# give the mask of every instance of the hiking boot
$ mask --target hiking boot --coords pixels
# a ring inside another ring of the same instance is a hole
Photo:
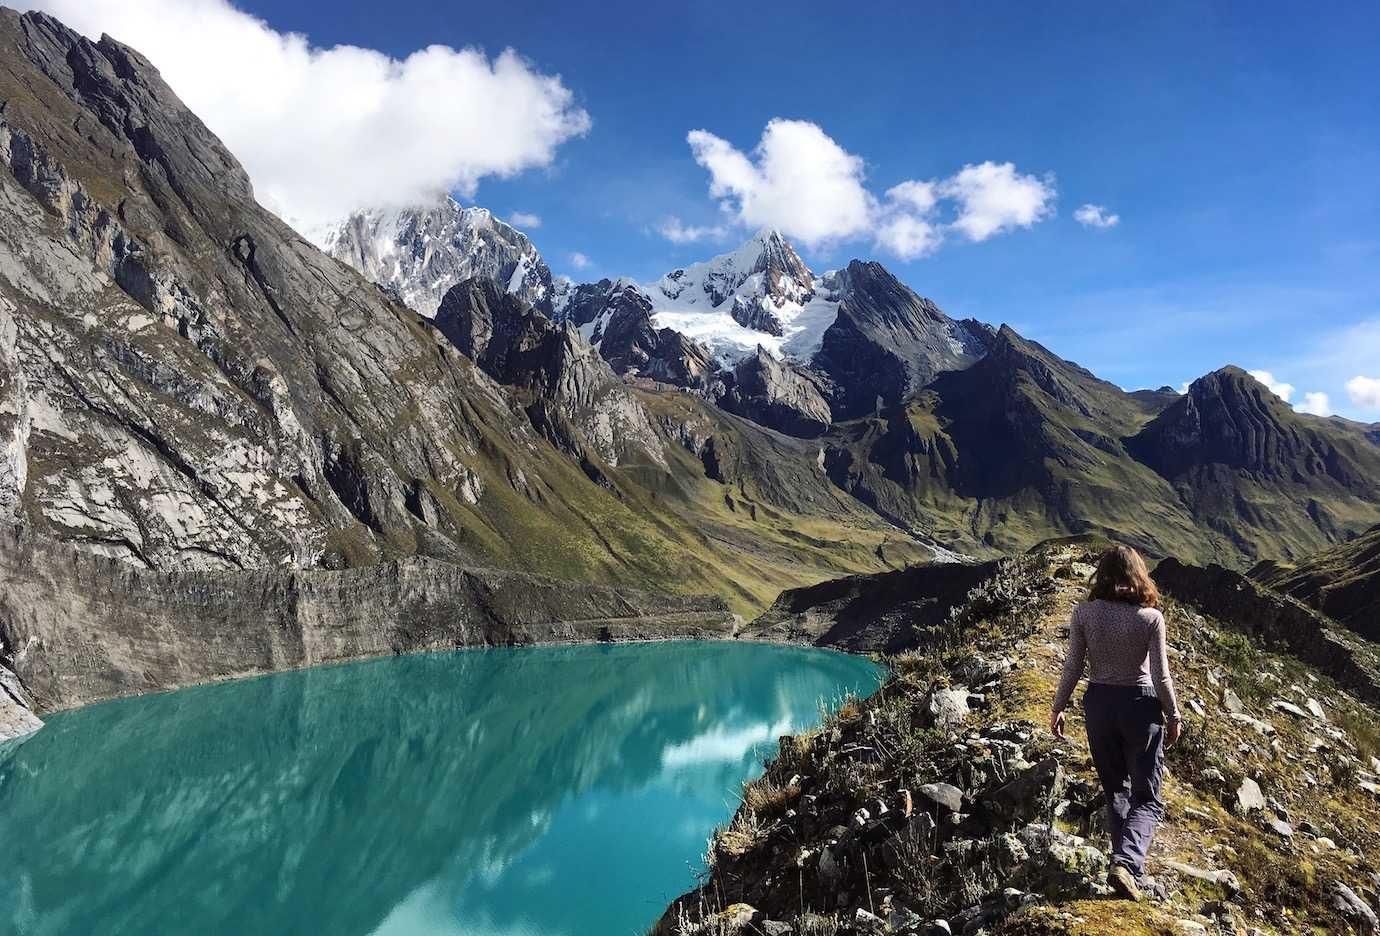
[[[1133,901],[1140,901],[1142,896],[1139,888],[1132,873],[1125,866],[1117,864],[1109,872],[1107,878],[1108,884],[1114,892],[1125,899]]]

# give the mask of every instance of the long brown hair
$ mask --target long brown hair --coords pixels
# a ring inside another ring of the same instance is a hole
[[[1117,545],[1106,550],[1101,556],[1092,580],[1088,600],[1103,600],[1127,603],[1150,608],[1158,607],[1159,601],[1159,592],[1149,573],[1143,558],[1132,547]]]

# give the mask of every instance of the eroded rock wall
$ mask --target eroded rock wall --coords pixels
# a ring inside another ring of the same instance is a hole
[[[238,572],[153,572],[78,550],[11,526],[0,530],[0,663],[13,669],[41,713],[125,695],[172,688],[198,682],[398,653],[492,645],[728,636],[733,618],[720,598],[660,596],[629,589],[592,587],[512,572],[469,567],[418,557],[342,571],[281,569]]]

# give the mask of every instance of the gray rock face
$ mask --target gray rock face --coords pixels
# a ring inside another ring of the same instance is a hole
[[[526,562],[508,546],[516,529],[550,529],[563,498],[549,496],[575,475],[558,452],[533,429],[526,400],[504,390],[425,321],[344,265],[321,253],[256,203],[243,169],[137,53],[108,38],[91,43],[47,16],[0,12],[0,79],[0,515],[97,552],[153,569],[239,569],[360,565],[385,557],[418,553],[461,561]],[[556,332],[552,348],[564,357],[548,388],[591,451],[620,461],[635,449],[658,461],[650,425],[585,344]],[[494,484],[512,487],[495,498]]]
[[[414,557],[346,571],[146,572],[8,526],[0,529],[0,639],[8,665],[31,691],[36,709],[47,712],[132,693],[173,688],[195,682],[395,653],[482,645],[714,636],[729,634],[733,617],[719,598],[657,596],[629,589],[601,588]]]
[[[11,515],[110,555],[155,568],[246,568],[369,560],[385,539],[419,542],[436,554],[461,555],[450,516],[429,525],[406,509],[406,491],[425,484],[475,500],[481,491],[478,412],[501,422],[522,420],[488,379],[351,271],[315,250],[255,203],[243,170],[138,54],[108,39],[92,44],[43,15],[0,16],[10,86],[40,88],[36,96],[15,93],[6,100],[0,140],[0,331],[4,397],[0,417],[9,420],[5,502]]]
[[[1264,810],[1266,805],[1265,797],[1256,781],[1247,776],[1242,782],[1236,793],[1236,810],[1243,815],[1259,810]]]
[[[842,299],[835,322],[825,333],[813,363],[833,381],[836,390],[831,402],[837,418],[848,419],[874,412],[880,403],[891,406],[914,393],[939,373],[968,366],[985,354],[991,331],[973,320],[955,321],[943,313],[932,301],[919,297],[878,263],[854,261],[834,275],[833,285]]]
[[[597,283],[578,286],[561,312],[564,319],[577,326],[617,374],[643,377],[681,387],[707,389],[715,382],[718,367],[710,352],[697,342],[670,328],[657,328],[653,325],[651,300],[641,288],[626,280],[612,281],[605,279]]]
[[[630,459],[645,460],[665,470],[667,466],[661,440],[645,411],[602,358],[570,323],[556,324],[488,279],[471,279],[452,288],[443,299],[435,320],[440,331],[496,381],[526,390],[576,428],[603,461],[614,467]]]
[[[719,403],[725,409],[787,434],[803,437],[818,436],[828,429],[832,421],[832,413],[815,377],[796,365],[775,359],[760,345],[755,354],[739,362],[735,368],[733,387]]]
[[[425,316],[434,316],[446,292],[454,285],[474,277],[492,280],[525,303],[551,315],[555,288],[550,270],[528,237],[480,207],[464,208],[447,195],[434,204],[413,208],[357,211],[320,238],[325,252],[351,266],[371,281],[396,292],[402,302]]]
[[[774,336],[784,335],[784,328],[775,310],[768,304],[744,296],[735,296],[730,308],[730,316],[737,322],[745,327]]]
[[[42,726],[42,721],[33,713],[26,694],[17,676],[4,666],[0,664],[0,743],[32,733]],[[4,655],[3,647],[0,647],[0,656]]]

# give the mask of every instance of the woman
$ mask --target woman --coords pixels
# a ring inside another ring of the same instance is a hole
[[[1182,723],[1167,662],[1165,620],[1158,608],[1159,594],[1139,553],[1127,546],[1114,546],[1101,555],[1087,601],[1075,606],[1070,623],[1069,648],[1049,725],[1056,736],[1064,738],[1065,710],[1086,665],[1090,665],[1089,684],[1083,699],[1086,729],[1093,762],[1107,798],[1106,814],[1112,845],[1112,865],[1107,881],[1114,891],[1130,900],[1139,900],[1146,858],[1156,825],[1164,817],[1161,793],[1164,748],[1178,740]]]

